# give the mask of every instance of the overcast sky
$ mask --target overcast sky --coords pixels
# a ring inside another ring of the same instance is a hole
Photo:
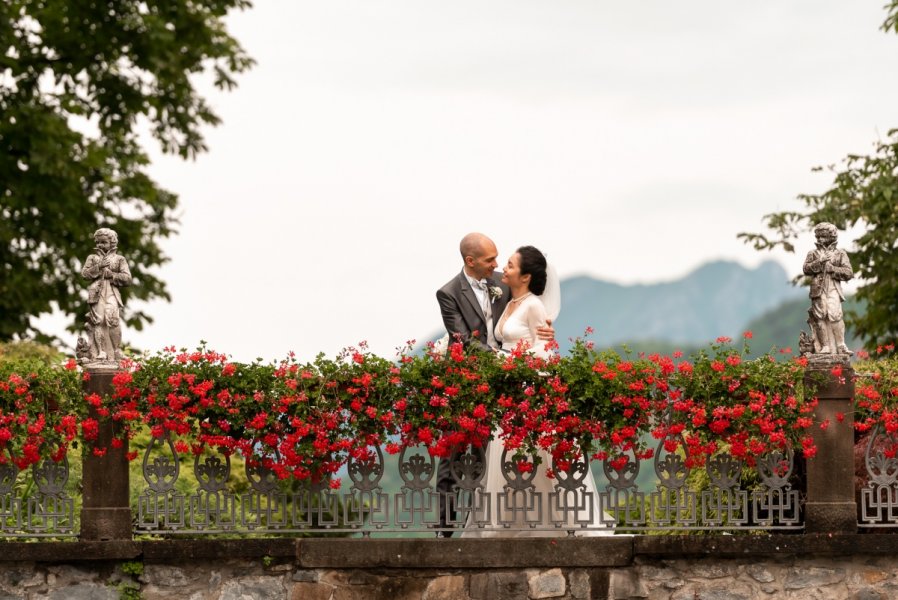
[[[230,18],[230,29],[258,63],[230,94],[207,91],[224,124],[207,132],[210,151],[192,163],[154,153],[153,177],[180,196],[180,234],[163,245],[173,260],[160,270],[174,300],[148,306],[157,321],[142,333],[126,335],[140,347],[194,346],[200,339],[240,360],[280,358],[292,349],[304,360],[365,340],[384,357],[409,338],[421,338],[441,327],[434,291],[461,269],[458,241],[468,231],[481,230],[497,241],[503,263],[518,244],[534,244],[545,251],[563,277],[581,273],[625,283],[676,279],[713,257],[734,259],[750,267],[773,255],[794,275],[803,257],[756,252],[735,238],[738,231],[761,231],[764,213],[799,207],[796,194],[822,191],[831,178],[811,172],[812,166],[839,162],[848,152],[865,153],[898,122],[898,37],[880,32],[883,0],[727,1],[371,1],[256,0],[254,8]]]

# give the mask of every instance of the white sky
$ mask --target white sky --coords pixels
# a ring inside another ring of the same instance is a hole
[[[831,177],[811,173],[812,166],[839,162],[848,152],[865,153],[898,122],[898,37],[880,32],[883,0],[695,1],[342,1],[256,0],[256,7],[230,19],[230,30],[258,62],[232,93],[207,92],[224,124],[207,132],[210,151],[192,163],[154,153],[153,177],[181,197],[181,233],[164,244],[173,261],[160,270],[174,299],[147,307],[157,321],[143,332],[125,335],[144,349],[196,345],[200,339],[240,360],[280,358],[293,349],[303,361],[366,339],[374,351],[387,357],[408,338],[420,339],[441,327],[434,291],[460,270],[457,242],[468,231],[481,230],[497,241],[502,262],[516,246],[530,242],[544,250],[563,276],[585,274],[626,283],[673,279],[714,258],[730,258],[751,266],[773,255],[794,274],[802,257],[757,252],[735,238],[738,231],[761,231],[763,214],[800,207],[794,196],[824,190]]]

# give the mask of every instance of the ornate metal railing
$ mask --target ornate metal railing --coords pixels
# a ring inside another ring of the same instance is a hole
[[[70,474],[67,458],[58,463],[48,460],[42,461],[32,466],[30,470],[23,473],[12,463],[0,464],[0,535],[7,537],[68,537],[76,535],[74,501],[67,491]]]
[[[860,527],[869,528],[898,527],[898,459],[895,454],[898,447],[898,436],[883,429],[882,425],[877,425],[869,437],[864,456],[864,461],[867,478],[867,484],[861,487],[859,497]]]
[[[801,529],[801,496],[790,483],[794,467],[794,454],[775,451],[758,458],[753,474],[742,462],[726,454],[712,456],[701,470],[687,468],[681,453],[665,451],[663,440],[658,445],[653,464],[658,483],[655,490],[647,494],[638,489],[636,482],[640,465],[638,461],[632,460],[617,475],[604,460],[604,471],[610,482],[607,491],[599,493],[602,508],[617,517],[618,527],[626,530],[659,529]]]
[[[147,485],[139,497],[135,531],[162,534],[256,532],[318,532],[345,533],[462,531],[463,536],[516,534],[526,529],[546,535],[601,535],[652,530],[802,529],[801,496],[791,485],[794,461],[792,453],[777,452],[758,458],[755,470],[726,455],[712,457],[702,469],[688,469],[681,453],[666,451],[662,439],[653,460],[654,490],[641,491],[637,480],[644,465],[631,454],[622,468],[603,462],[604,485],[591,485],[589,460],[583,459],[565,472],[555,467],[555,480],[545,479],[545,464],[537,465],[536,456],[524,464],[501,456],[501,480],[489,490],[486,481],[486,454],[478,449],[451,458],[452,491],[437,491],[438,461],[421,449],[405,449],[398,457],[395,476],[390,477],[383,453],[375,447],[373,460],[350,462],[346,472],[347,486],[336,491],[323,484],[291,488],[263,467],[244,467],[249,489],[236,491],[229,457],[209,454],[193,457],[193,471],[199,490],[180,492],[181,458],[169,440],[155,440],[144,453],[142,474]],[[492,442],[495,452],[502,446]]]

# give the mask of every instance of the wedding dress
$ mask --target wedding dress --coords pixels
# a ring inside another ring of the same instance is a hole
[[[461,537],[557,537],[569,530],[577,530],[577,535],[590,536],[614,535],[613,531],[601,519],[599,495],[592,471],[586,473],[581,486],[573,492],[567,492],[557,485],[557,480],[546,477],[546,469],[552,467],[552,456],[544,450],[538,451],[541,460],[531,481],[533,487],[526,492],[512,489],[503,475],[503,444],[498,435],[499,431],[494,431],[492,440],[487,447],[485,461],[484,494],[490,498],[489,523],[481,527],[474,521],[485,520],[485,510],[474,513],[467,523]],[[546,343],[536,338],[536,327],[545,325],[547,318],[554,319],[557,314],[548,313],[540,298],[532,294],[521,299],[513,313],[509,314],[511,301],[496,326],[496,340],[502,342],[502,350],[513,350],[523,341],[528,345],[528,352],[547,359],[552,353],[544,348]],[[507,454],[505,468],[509,469],[512,452]],[[556,522],[563,522],[559,528]],[[583,529],[583,525],[592,529]]]

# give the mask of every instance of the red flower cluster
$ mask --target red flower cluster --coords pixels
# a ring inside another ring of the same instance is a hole
[[[855,391],[855,402],[856,406],[855,427],[859,432],[872,431],[877,425],[888,435],[898,434],[898,355],[894,354],[895,344],[880,345],[876,351],[877,359],[856,364]],[[894,455],[898,449],[898,443],[888,451]]]
[[[79,417],[68,404],[60,407],[60,399],[77,398],[80,385],[77,374],[70,369],[68,363],[64,369],[49,367],[37,362],[27,362],[16,365],[8,363],[0,363],[0,464],[13,463],[20,471],[46,458],[58,462],[64,459],[70,445],[77,437]]]

